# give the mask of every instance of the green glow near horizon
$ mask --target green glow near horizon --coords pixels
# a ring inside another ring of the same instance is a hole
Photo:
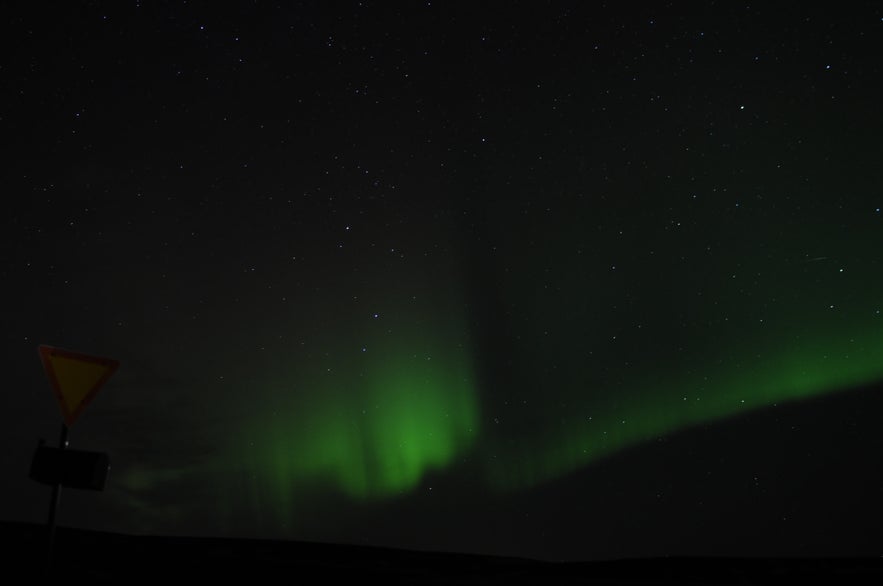
[[[860,336],[844,325],[830,329],[828,335],[782,335],[782,342],[756,342],[744,347],[733,346],[726,360],[709,360],[690,369],[663,368],[630,373],[615,393],[608,388],[586,394],[572,388],[558,390],[566,396],[592,395],[568,410],[562,423],[508,433],[481,426],[481,410],[466,345],[430,339],[428,332],[381,341],[371,349],[384,358],[369,360],[364,353],[343,372],[326,371],[321,364],[300,367],[297,389],[251,430],[258,473],[270,496],[252,497],[269,504],[285,515],[291,515],[296,494],[308,493],[311,487],[331,488],[355,500],[371,500],[405,494],[417,486],[428,472],[446,470],[462,455],[479,455],[490,487],[502,491],[520,490],[559,478],[628,447],[694,426],[772,405],[849,388],[883,378],[883,340],[869,331]],[[281,387],[272,393],[273,397],[286,397]],[[532,391],[533,396],[543,396],[544,389]]]
[[[496,208],[488,239],[498,245],[518,271],[490,266],[494,294],[509,307],[506,326],[516,333],[499,337],[514,371],[508,377],[511,389],[484,402],[488,417],[498,421],[480,441],[487,480],[496,491],[521,490],[558,479],[630,447],[699,425],[783,403],[811,398],[883,380],[883,279],[879,264],[879,228],[857,209],[845,214],[833,198],[819,194],[819,209],[810,212],[778,209],[760,203],[731,214],[718,211],[712,198],[678,210],[685,220],[673,231],[658,221],[672,211],[649,197],[620,215],[613,209],[572,206],[540,227],[504,201]]]
[[[700,424],[782,403],[849,389],[883,379],[883,338],[867,331],[861,336],[844,332],[799,343],[770,345],[762,351],[737,362],[712,368],[697,367],[692,374],[670,374],[630,381],[619,393],[630,398],[619,404],[614,401],[599,401],[594,408],[581,409],[566,423],[545,437],[505,448],[497,446],[501,456],[493,459],[488,471],[488,480],[494,488],[505,491],[528,488],[558,478],[626,448]],[[607,398],[616,394],[601,391]]]
[[[434,338],[431,331],[414,330],[407,335],[397,326],[395,338],[378,335],[340,369],[304,364],[291,374],[291,390],[279,385],[271,395],[277,398],[271,413],[265,413],[248,434],[255,446],[251,453],[257,473],[278,508],[291,513],[295,493],[332,489],[360,501],[399,495],[417,486],[428,471],[443,469],[472,445],[478,433],[478,403],[468,350],[450,338]]]
[[[855,270],[840,270],[842,264],[773,261],[741,282],[735,268],[746,258],[761,258],[759,251],[737,251],[692,264],[652,259],[632,274],[568,255],[570,236],[538,246],[510,247],[509,258],[519,260],[519,270],[489,269],[495,290],[484,294],[505,309],[502,320],[467,324],[454,302],[462,284],[453,278],[449,290],[432,289],[424,306],[401,301],[381,320],[322,320],[323,335],[303,335],[313,349],[308,356],[299,348],[289,363],[282,355],[258,393],[266,400],[244,432],[236,434],[250,478],[247,490],[255,509],[272,523],[295,518],[326,495],[341,495],[360,504],[405,495],[416,489],[429,473],[483,475],[490,491],[518,491],[557,480],[623,450],[696,426],[775,405],[840,391],[883,379],[883,317],[880,313],[881,282],[867,280],[875,265],[850,249],[841,253]],[[500,232],[495,238],[520,243],[511,217],[503,224],[516,235]],[[364,339],[352,333],[352,322],[366,326]],[[471,346],[471,336],[486,335],[481,349]],[[476,368],[488,386],[479,389]],[[786,249],[779,257],[798,257]],[[546,270],[550,258],[559,263]]]

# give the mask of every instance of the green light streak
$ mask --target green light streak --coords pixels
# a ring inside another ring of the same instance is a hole
[[[778,404],[842,390],[883,379],[883,338],[879,334],[879,283],[865,284],[862,258],[850,255],[853,271],[788,260],[773,260],[749,273],[736,269],[745,260],[735,251],[689,264],[670,254],[663,260],[634,257],[631,271],[605,263],[568,257],[568,240],[578,241],[583,229],[577,225],[569,238],[508,251],[518,271],[491,266],[489,305],[502,308],[499,319],[482,323],[479,311],[474,333],[457,312],[458,285],[432,290],[433,301],[446,307],[414,306],[410,295],[391,301],[381,320],[346,315],[319,321],[323,330],[301,335],[310,345],[309,353],[296,346],[258,386],[265,401],[237,439],[247,470],[248,497],[268,522],[297,517],[295,508],[316,503],[318,495],[342,495],[358,502],[394,497],[414,490],[431,471],[458,473],[452,465],[466,459],[485,473],[489,488],[500,491],[522,490],[557,479],[622,450],[688,428]],[[479,366],[490,388],[476,389],[475,365]],[[484,335],[482,351],[476,354],[467,337]],[[500,232],[499,241],[532,242],[529,233],[522,239]],[[795,252],[784,250],[776,258],[803,258]],[[747,249],[744,258],[768,258]]]
[[[492,459],[488,472],[489,481],[496,489],[508,491],[527,488],[557,478],[628,447],[697,425],[780,403],[847,389],[883,378],[883,339],[868,330],[861,337],[844,331],[840,335],[818,336],[803,343],[790,337],[790,343],[769,344],[759,352],[687,374],[661,374],[638,381],[633,378],[622,388],[614,392],[607,389],[599,394],[606,399],[595,403],[596,408],[584,409],[546,436],[506,448],[495,447],[506,456]],[[620,402],[615,401],[616,396],[628,398]]]
[[[434,333],[424,325],[410,327],[401,320],[392,328],[374,333],[362,352],[357,346],[347,361],[339,360],[340,369],[302,362],[290,373],[288,387],[280,385],[267,394],[276,402],[269,413],[261,411],[259,420],[244,435],[252,445],[243,455],[270,494],[278,513],[291,514],[297,495],[330,489],[362,501],[399,495],[417,486],[429,471],[443,469],[473,444],[478,432],[478,407],[468,348],[454,336]]]
[[[840,391],[883,379],[883,317],[880,313],[883,288],[879,266],[879,225],[857,207],[846,213],[821,196],[818,210],[794,210],[758,203],[736,213],[720,212],[718,197],[692,202],[689,208],[668,207],[667,200],[648,197],[631,207],[593,206],[562,197],[560,204],[568,213],[548,213],[542,221],[505,199],[489,212],[488,237],[503,252],[487,265],[493,298],[506,308],[495,344],[505,356],[497,358],[492,371],[506,371],[506,388],[485,400],[486,415],[496,423],[485,427],[481,456],[490,486],[501,491],[519,490],[555,480],[624,449],[698,425],[783,403]],[[670,217],[673,208],[679,212],[677,229],[659,219]]]

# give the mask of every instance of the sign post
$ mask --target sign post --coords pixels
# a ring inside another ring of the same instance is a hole
[[[41,445],[35,453],[30,476],[35,480],[52,485],[52,493],[47,523],[48,543],[46,573],[51,573],[56,527],[56,520],[62,486],[101,489],[104,484],[108,463],[107,455],[67,450],[69,429],[100,389],[119,367],[119,362],[115,360],[66,350],[41,344],[38,348],[40,358],[54,394],[60,406],[63,418],[57,451],[53,451]],[[82,482],[83,477],[90,478],[90,482]]]
[[[52,562],[56,529],[56,516],[61,494],[61,483],[57,482],[52,485],[52,492],[48,520],[48,532],[47,573],[52,566]],[[59,442],[59,450],[65,450],[68,442],[68,425],[62,421]]]

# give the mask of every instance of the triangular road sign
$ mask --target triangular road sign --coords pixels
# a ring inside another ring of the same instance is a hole
[[[118,368],[119,364],[116,360],[79,353],[44,345],[39,345],[39,354],[67,426],[71,426],[86,406],[94,397],[102,386]]]

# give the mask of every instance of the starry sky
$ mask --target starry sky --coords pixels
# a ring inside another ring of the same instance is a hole
[[[116,358],[121,367],[71,429],[71,447],[109,452],[112,466],[104,493],[63,492],[60,524],[128,533],[278,538],[573,560],[672,555],[880,555],[883,551],[883,433],[883,180],[881,176],[883,4],[748,3],[418,2],[161,2],[13,3],[0,59],[0,134],[4,140],[2,242],[4,390],[1,519],[42,522],[50,491],[26,478],[38,437],[56,441],[61,418],[36,352],[40,343]]]

